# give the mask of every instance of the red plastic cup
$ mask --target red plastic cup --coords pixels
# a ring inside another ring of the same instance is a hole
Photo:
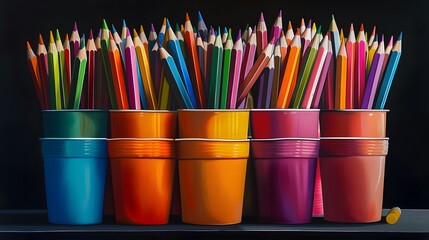
[[[364,223],[381,221],[383,196],[385,164],[385,160],[388,150],[388,138],[321,138],[320,143],[320,154],[321,176],[323,192],[324,218],[327,221],[349,223]]]
[[[386,115],[389,110],[371,109],[344,109],[340,110],[321,110],[320,115],[320,137],[365,137],[382,138],[386,137]]]

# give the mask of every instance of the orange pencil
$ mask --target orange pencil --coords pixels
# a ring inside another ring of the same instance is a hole
[[[287,60],[284,64],[285,64],[283,78],[282,76],[280,91],[278,97],[277,104],[277,108],[288,108],[295,88],[298,70],[301,54],[301,37],[298,29],[297,32],[294,36],[289,48]]]
[[[337,57],[336,64],[336,72],[335,93],[335,108],[338,109],[345,109],[346,107],[346,93],[347,71],[347,54],[344,42],[341,42],[340,49]]]
[[[38,66],[37,57],[31,47],[29,42],[27,40],[27,57],[29,69],[33,80],[34,85],[36,89],[36,93],[37,95],[42,109],[45,109],[44,102],[43,98],[42,87],[40,79],[39,67]]]
[[[112,78],[116,96],[117,104],[118,108],[121,109],[127,109],[129,108],[126,90],[124,78],[124,73],[122,65],[120,53],[118,48],[116,44],[109,44],[109,58],[111,69]],[[111,33],[110,34],[110,43],[114,43],[115,41]]]

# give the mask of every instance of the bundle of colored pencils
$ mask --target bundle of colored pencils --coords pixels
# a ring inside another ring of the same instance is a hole
[[[156,32],[152,23],[147,39],[143,26],[138,30],[128,28],[124,19],[120,36],[113,25],[110,30],[105,20],[95,39],[91,29],[88,38],[79,35],[76,22],[70,37],[66,34],[63,43],[58,30],[50,34],[48,51],[40,34],[36,54],[27,41],[28,63],[42,109],[77,109],[82,108],[95,109],[166,109],[195,108],[230,109],[250,107],[263,108],[326,108],[331,109],[360,108],[384,108],[401,54],[402,32],[393,44],[393,36],[385,47],[384,36],[375,33],[375,26],[368,40],[362,23],[356,38],[352,23],[347,39],[338,27],[333,16],[329,30],[324,36],[321,27],[310,21],[306,24],[302,18],[300,27],[294,30],[289,20],[287,29],[283,29],[281,10],[269,32],[262,13],[255,27],[240,28],[234,35],[231,28],[208,28],[199,11],[197,24],[193,25],[187,12],[184,24],[176,24],[174,31],[168,19],[164,18],[160,31]]]

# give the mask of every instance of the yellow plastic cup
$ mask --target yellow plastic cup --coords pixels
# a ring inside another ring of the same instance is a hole
[[[177,111],[178,115],[178,124],[179,138],[203,138],[226,139],[247,139],[248,137],[249,116],[250,110],[248,109],[182,109]]]
[[[242,219],[242,214],[247,162],[249,155],[249,149],[250,143],[248,139],[242,140],[198,139],[176,139],[176,155],[178,159],[181,200],[182,214],[182,221],[189,224],[208,225],[227,225],[240,223]]]

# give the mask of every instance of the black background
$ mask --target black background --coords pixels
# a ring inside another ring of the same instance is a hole
[[[386,167],[384,198],[383,208],[398,206],[405,208],[429,208],[429,160],[427,136],[429,132],[428,110],[429,80],[427,76],[429,64],[427,60],[429,40],[428,36],[429,24],[429,2],[424,0],[397,1],[318,1],[314,0],[298,1],[166,1],[139,1],[126,0],[111,2],[99,0],[75,1],[19,1],[3,0],[0,4],[0,47],[0,105],[0,209],[41,209],[46,207],[44,190],[43,165],[38,138],[42,137],[41,112],[26,60],[26,41],[29,40],[35,52],[37,48],[37,41],[39,32],[48,41],[49,31],[58,28],[63,40],[66,32],[70,34],[76,20],[80,33],[88,34],[91,27],[96,33],[101,26],[102,18],[106,19],[110,29],[112,23],[119,30],[123,19],[127,21],[128,28],[137,28],[142,24],[148,36],[149,25],[153,22],[158,32],[164,17],[168,18],[171,23],[184,23],[185,13],[189,13],[192,23],[196,27],[197,11],[201,11],[207,26],[230,27],[235,33],[247,24],[256,25],[262,11],[269,29],[273,23],[280,9],[283,11],[283,25],[287,27],[287,21],[291,21],[294,28],[298,27],[302,17],[306,21],[311,20],[322,26],[322,31],[326,33],[333,13],[339,27],[348,35],[350,23],[353,23],[356,30],[362,22],[366,31],[371,31],[373,26],[377,26],[377,33],[396,39],[400,32],[403,32],[402,54],[386,106],[390,111],[387,116],[387,134],[390,139]]]

